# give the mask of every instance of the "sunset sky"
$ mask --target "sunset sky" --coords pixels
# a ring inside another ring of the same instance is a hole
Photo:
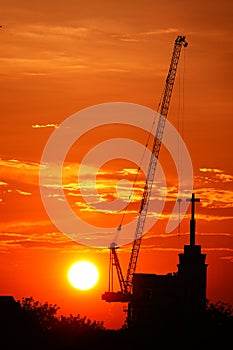
[[[182,50],[168,116],[168,120],[177,130],[184,140],[192,161],[194,179],[193,190],[201,201],[196,204],[197,235],[196,243],[202,245],[202,252],[207,254],[207,298],[213,302],[220,300],[233,304],[233,209],[232,114],[233,6],[231,0],[213,1],[164,0],[86,1],[73,0],[61,1],[49,1],[9,0],[1,1],[0,22],[1,50],[0,147],[0,295],[12,295],[17,299],[32,296],[37,300],[59,305],[62,314],[84,314],[92,320],[103,321],[106,327],[117,328],[121,326],[125,317],[122,304],[109,304],[101,300],[101,295],[108,287],[109,250],[105,247],[95,247],[91,244],[83,244],[60,231],[51,220],[44,207],[40,191],[39,173],[43,151],[50,137],[66,119],[85,108],[111,102],[122,102],[140,105],[156,111],[164,87],[175,39],[179,35],[185,35],[189,46]],[[165,205],[156,223],[143,237],[136,272],[164,274],[177,271],[178,255],[189,242],[189,209],[181,223],[170,233],[165,232],[166,224],[177,197],[177,173],[168,151],[164,146],[161,151],[160,163],[166,178]],[[86,154],[99,143],[116,138],[133,139],[144,147],[148,135],[142,129],[118,126],[113,128],[100,126],[83,134],[68,152],[64,163],[63,176],[64,194],[74,213],[83,220],[99,228],[115,228],[120,222],[124,211],[117,213],[97,210],[85,202],[78,184],[77,171]],[[137,169],[134,161],[115,159],[103,162],[96,177],[97,191],[107,206],[117,197],[116,187],[121,179],[133,182]],[[69,284],[67,276],[69,267],[80,258],[92,261],[99,270],[99,282],[94,288],[86,292],[76,290]],[[134,219],[137,213],[146,173],[140,172],[134,184],[135,190],[123,224]],[[119,248],[119,257],[124,273],[127,268],[131,247],[130,243]],[[158,177],[157,202],[164,192]],[[92,164],[87,164],[85,174],[87,181],[92,172]],[[124,200],[128,194],[121,181]],[[106,147],[106,153],[111,158],[111,149]],[[185,167],[180,154],[180,167]]]

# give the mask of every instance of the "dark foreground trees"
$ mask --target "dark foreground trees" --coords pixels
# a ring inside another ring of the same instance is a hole
[[[86,349],[88,344],[90,344],[96,337],[101,335],[105,329],[102,321],[92,321],[85,316],[83,317],[79,314],[66,316],[62,315],[58,316],[59,307],[55,304],[50,304],[47,302],[43,304],[38,301],[36,301],[31,297],[27,298],[24,298],[20,301],[21,309],[24,313],[26,318],[35,325],[37,330],[36,337],[37,340],[36,349],[80,349],[78,348]],[[35,343],[32,338],[29,343]]]
[[[233,329],[233,310],[231,305],[220,301],[214,304],[209,302],[207,303],[206,312],[202,319],[181,323],[165,324],[155,327],[151,325],[150,329],[128,329],[110,330],[105,328],[103,322],[92,321],[85,317],[81,317],[80,315],[58,316],[59,307],[55,304],[41,303],[31,297],[16,301],[14,305],[8,305],[8,311],[4,316],[1,312],[1,319],[0,330],[2,349],[7,350],[14,350],[20,348],[27,350],[47,350],[100,349],[102,350],[109,349],[113,350],[118,349],[132,349],[140,346],[161,349],[195,349],[203,346],[207,348],[214,345],[224,349],[226,344],[231,340],[231,336]]]

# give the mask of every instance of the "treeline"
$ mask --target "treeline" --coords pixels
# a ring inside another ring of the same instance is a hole
[[[233,307],[228,303],[220,301],[214,304],[207,301],[205,316],[201,319],[181,324],[178,323],[170,325],[169,323],[154,327],[151,325],[150,329],[128,329],[124,324],[120,330],[112,330],[106,329],[102,321],[92,321],[84,316],[79,315],[58,316],[59,307],[55,304],[41,303],[30,297],[17,301],[17,310],[12,310],[6,314],[1,313],[1,322],[0,326],[2,349],[7,350],[21,349],[42,350],[57,350],[92,349],[110,350],[117,349],[132,349],[139,346],[147,346],[167,349],[171,347],[174,349],[192,349],[202,346],[208,347],[214,345],[223,348],[228,341],[232,341],[231,336],[233,329]]]

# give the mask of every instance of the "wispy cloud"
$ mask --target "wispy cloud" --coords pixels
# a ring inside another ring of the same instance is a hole
[[[15,159],[7,159],[9,160],[0,159],[0,165],[3,167],[9,167],[25,169],[29,169],[36,168],[38,167],[38,163],[30,162],[26,162]]]
[[[29,196],[31,196],[31,193],[29,192],[27,192],[19,190],[16,189],[16,192],[22,195]]]
[[[229,183],[233,182],[233,175],[225,173],[223,170],[215,168],[200,168],[200,172],[204,174],[206,174],[201,178],[203,179],[205,183],[218,182],[222,182]]]
[[[33,232],[28,233],[24,232],[4,232],[0,234],[0,247],[2,248],[17,247],[21,246],[22,247],[27,247],[34,248],[32,247],[41,248],[58,248],[75,245],[76,243],[72,241],[65,235],[59,232],[46,232],[42,234]]]
[[[233,206],[233,191],[231,190],[218,189],[214,187],[210,187],[208,188],[204,187],[198,189],[197,194],[201,199],[201,203],[202,207],[211,208],[232,208]]]
[[[125,33],[113,34],[112,37],[117,39],[121,41],[130,42],[137,42],[149,40],[151,37],[164,34],[168,34],[177,33],[179,29],[175,28],[161,28],[163,29],[158,29],[149,31],[134,33]]]
[[[232,248],[222,247],[215,247],[211,248],[213,247],[209,248],[208,247],[203,250],[208,251],[222,251],[233,252],[233,249]]]
[[[233,216],[232,215],[226,216],[228,215],[222,215],[200,214],[196,214],[196,218],[199,220],[204,220],[208,222],[213,221],[217,221],[232,220],[233,218]]]
[[[222,260],[225,260],[230,262],[233,263],[233,255],[229,255],[221,257]],[[233,248],[231,251],[233,252]]]
[[[222,173],[223,171],[219,169],[213,168],[200,168],[200,171],[204,173]]]
[[[10,57],[0,58],[0,62],[5,68],[8,71],[14,72],[21,75],[34,76],[44,76],[48,75],[55,74],[59,71],[60,73],[65,71],[66,73],[70,73],[74,72],[81,71],[87,68],[86,64],[83,63],[84,59],[70,56],[59,56],[53,53],[53,59],[51,59],[51,56],[47,54],[41,55],[40,58],[32,57]]]
[[[51,190],[49,196],[55,200],[68,201],[71,207],[76,213],[85,216],[85,218],[93,220],[93,215],[104,214],[112,215],[113,220],[116,220],[117,216],[121,216],[124,211],[129,219],[137,217],[145,182],[141,175],[134,183],[136,171],[134,168],[125,168],[118,172],[114,172],[110,169],[102,168],[99,174],[93,178],[93,171],[95,171],[92,166],[86,166],[83,172],[81,186],[79,182],[78,171],[79,164],[75,163],[65,163],[63,169],[63,192],[57,190],[59,182],[56,168],[52,171],[53,177],[48,172],[48,182],[44,185]],[[0,159],[1,190],[6,193],[3,201],[12,200],[14,196],[16,201],[19,196],[25,197],[25,203],[29,203],[30,200],[39,200],[39,194],[37,190],[39,183],[39,172],[40,164],[33,162],[26,162],[15,159],[5,160]],[[219,224],[226,223],[233,219],[231,210],[233,201],[233,190],[222,188],[223,184],[220,179],[208,186],[204,186],[199,177],[200,185],[198,191],[194,191],[201,200],[202,211],[197,209],[196,218],[207,223]],[[150,198],[154,212],[148,211],[148,217],[154,217],[163,223],[169,219],[173,207],[177,199],[177,187],[173,185],[166,188],[156,184],[155,189]],[[20,230],[31,230],[39,226],[42,231],[50,222],[34,223],[21,218],[14,223],[18,228],[20,224]],[[220,169],[211,170],[206,168],[202,168],[201,174],[212,174],[213,176],[225,174],[225,172]],[[162,202],[160,201],[165,200],[165,206],[161,214],[156,212],[157,204]],[[230,182],[224,182],[225,186],[229,187]],[[3,226],[3,230],[11,227]],[[183,219],[188,219],[187,214]],[[89,177],[93,180],[89,183]],[[178,212],[176,219],[179,219]]]
[[[16,159],[5,160],[1,159],[0,160],[0,176],[5,179],[6,179],[8,183],[14,183],[16,187],[19,187],[21,183],[22,184],[26,184],[37,185],[38,183],[38,175],[39,165],[38,163],[21,161]]]
[[[233,207],[233,175],[227,173],[223,170],[218,168],[208,168],[204,167],[200,169],[200,175],[198,174],[195,179],[198,189],[196,192],[201,199],[201,203],[202,207],[209,208],[227,209]]]
[[[36,128],[58,128],[58,124],[49,123],[47,124],[34,124],[33,123],[32,128],[38,129]]]
[[[89,28],[82,26],[78,27],[74,26],[56,26],[46,25],[42,24],[44,25],[32,25],[21,27],[22,28],[15,33],[19,37],[26,37],[34,39],[37,38],[43,38],[43,40],[46,40],[57,39],[61,40],[62,37],[65,37],[69,39],[74,38],[87,38],[90,32],[90,28]]]
[[[168,34],[177,33],[179,31],[178,28],[174,28],[170,27],[172,28],[166,28],[158,29],[150,31],[148,31],[142,32],[137,34],[140,35],[147,35],[151,36],[150,35],[154,36],[155,35]]]

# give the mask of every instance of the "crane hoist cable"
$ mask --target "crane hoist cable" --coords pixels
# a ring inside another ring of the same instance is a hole
[[[134,179],[132,188],[128,199],[129,201],[123,212],[121,220],[119,225],[117,229],[119,231],[121,231],[121,229],[125,216],[127,213],[128,209],[132,196],[134,190],[134,186],[136,182],[139,175],[146,152],[147,149],[149,145],[150,140],[152,136],[152,133],[154,129],[157,116],[157,112],[154,116],[151,126],[151,128],[147,138],[142,156],[137,169],[137,172]],[[162,102],[162,98],[164,93],[164,89],[163,92],[160,98],[158,105],[157,110],[159,110]],[[140,209],[139,212],[141,211],[142,205],[140,205]],[[148,185],[146,183],[145,181],[144,187]],[[143,201],[143,198],[142,199]]]
[[[133,184],[130,195],[129,196],[129,201],[122,215],[122,217],[119,225],[117,229],[119,231],[120,231],[126,214],[127,214],[128,209],[134,190],[134,185],[135,185],[139,175],[146,152],[147,148],[148,148],[149,144],[155,124],[156,118],[156,114],[155,117],[153,119],[151,128],[147,138],[142,156],[138,166],[136,174],[134,179]],[[146,186],[146,182],[145,185],[143,186]],[[141,204],[140,207],[141,209]]]
[[[184,129],[183,120],[185,105],[184,107],[185,97],[185,69],[186,59],[185,55],[186,51],[184,49],[183,53],[183,57],[182,66],[180,64],[179,71],[179,97],[178,104],[179,102],[178,109],[178,134],[181,135],[181,139],[183,139],[184,135]],[[183,148],[181,142],[180,137],[178,137],[178,161],[177,163],[178,171],[180,174],[180,181],[182,187],[183,179],[183,170],[182,172],[183,166]],[[179,237],[180,236],[181,224],[180,219],[181,215],[181,206],[182,200],[183,199],[179,198],[177,199],[178,205],[178,228],[177,226],[178,231],[177,233]]]

